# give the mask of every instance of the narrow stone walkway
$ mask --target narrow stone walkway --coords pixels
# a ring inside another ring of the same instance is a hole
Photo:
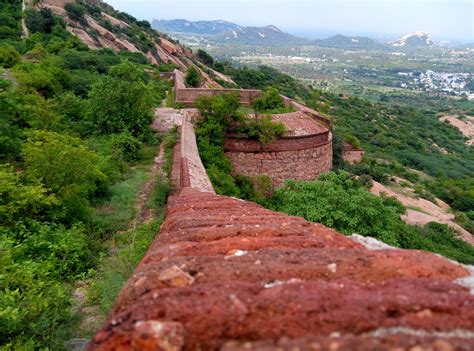
[[[175,125],[180,126],[182,125],[183,115],[183,111],[172,108],[160,107],[155,110],[155,119],[151,127],[155,131],[159,133],[166,133],[172,129]]]

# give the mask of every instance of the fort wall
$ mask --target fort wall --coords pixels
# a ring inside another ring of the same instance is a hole
[[[301,137],[289,137],[281,139],[265,147],[257,141],[236,138],[228,135],[224,146],[226,155],[233,165],[235,174],[242,175],[249,177],[254,177],[265,174],[271,178],[275,188],[283,185],[284,181],[289,179],[300,180],[314,180],[321,174],[332,170],[333,163],[332,134],[328,131],[319,135],[312,135]]]
[[[275,350],[312,349],[316,346],[322,350],[360,350],[368,351],[409,350],[472,350],[474,346],[474,297],[464,285],[473,278],[465,267],[430,253],[414,250],[396,250],[367,238],[349,238],[320,224],[307,222],[302,218],[274,212],[253,203],[214,194],[202,183],[203,169],[199,163],[193,130],[186,122],[182,129],[180,143],[176,146],[173,173],[175,192],[169,199],[165,222],[146,255],[118,296],[103,329],[97,333],[88,346],[88,351],[137,350],[145,351],[216,350],[232,351],[243,350]]]

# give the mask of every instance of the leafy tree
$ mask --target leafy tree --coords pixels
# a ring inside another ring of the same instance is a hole
[[[188,69],[185,78],[186,85],[192,87],[196,88],[200,86],[202,79],[201,75],[195,67],[191,65]]]
[[[0,66],[2,66],[6,68],[11,68],[21,60],[21,57],[17,50],[11,45],[5,44],[1,44],[0,47]]]
[[[43,183],[63,204],[66,218],[70,221],[83,218],[87,215],[89,208],[89,200],[96,189],[98,182],[105,180],[105,176],[98,167],[99,161],[98,156],[86,148],[79,139],[68,136],[46,131],[37,131],[29,133],[28,139],[23,148],[23,154],[26,166],[25,175],[29,180]]]
[[[57,22],[51,10],[46,8],[43,8],[39,10],[30,9],[25,11],[25,23],[29,30],[33,33],[43,33],[48,34],[52,33],[53,29]]]
[[[138,67],[127,61],[126,61],[112,68],[108,76],[103,78],[93,85],[92,89],[89,95],[90,107],[88,112],[89,120],[96,128],[96,132],[108,134],[128,131],[132,135],[136,137],[144,137],[149,130],[149,126],[153,119],[153,99],[151,90],[143,81],[143,72]]]
[[[199,48],[196,55],[199,61],[210,67],[212,67],[213,66],[215,62],[213,57],[208,53],[205,51]]]
[[[252,104],[252,106],[255,110],[257,114],[262,113],[265,111],[269,111],[284,108],[284,100],[280,95],[277,89],[273,88],[268,88],[263,94],[260,98],[255,99]]]
[[[82,5],[83,4],[70,2],[65,5],[64,8],[70,18],[76,21],[80,21],[84,19],[83,18],[86,12],[86,8]]]

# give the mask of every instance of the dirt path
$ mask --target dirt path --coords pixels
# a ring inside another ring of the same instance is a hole
[[[165,176],[162,170],[164,162],[165,152],[164,145],[162,144],[151,168],[149,172],[149,179],[143,186],[138,196],[136,203],[136,215],[130,224],[130,229],[134,229],[144,224],[148,224],[154,219],[155,215],[154,209],[148,206],[158,180],[161,176]],[[105,317],[98,305],[90,305],[87,301],[87,292],[89,288],[89,283],[85,281],[77,281],[72,292],[72,298],[74,306],[75,314],[81,316],[80,328],[84,335],[93,333],[101,328],[105,322]],[[151,127],[158,133],[164,133],[170,131],[176,124],[181,125],[183,116],[179,110],[170,109],[161,107],[156,110],[156,118]],[[73,351],[84,351],[89,340],[82,338],[70,339],[66,344],[67,349]]]
[[[142,189],[139,195],[136,207],[137,211],[137,215],[132,223],[131,228],[136,228],[141,225],[150,223],[153,219],[155,215],[153,208],[147,207],[159,178],[160,177],[165,175],[162,171],[162,166],[164,162],[164,153],[165,151],[163,145],[160,148],[159,153],[155,159],[154,165],[151,169],[149,179],[145,184]]]
[[[21,22],[22,26],[22,38],[28,38],[29,34],[29,31],[26,25],[25,20],[23,17]],[[26,9],[26,0],[23,0],[22,3],[22,12],[24,13]]]

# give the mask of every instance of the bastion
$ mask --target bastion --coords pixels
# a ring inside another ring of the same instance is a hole
[[[286,131],[284,136],[272,144],[264,145],[257,141],[248,139],[236,134],[228,134],[224,145],[225,153],[233,165],[235,174],[251,177],[266,175],[272,180],[274,187],[279,187],[283,185],[285,180],[291,179],[296,180],[314,180],[321,174],[332,170],[333,162],[332,133],[325,125],[302,111],[273,115],[273,121],[284,123]]]

